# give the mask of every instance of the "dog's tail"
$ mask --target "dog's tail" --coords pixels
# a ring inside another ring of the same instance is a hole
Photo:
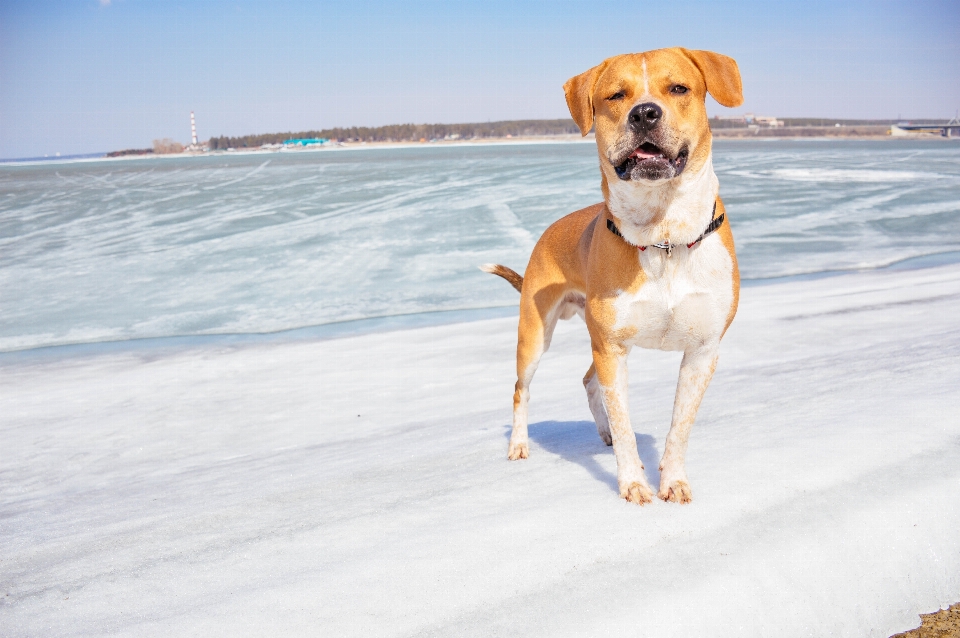
[[[509,268],[498,264],[492,264],[488,263],[480,266],[480,270],[489,273],[500,276],[506,280],[519,292],[521,291],[523,282],[523,277],[516,272]]]

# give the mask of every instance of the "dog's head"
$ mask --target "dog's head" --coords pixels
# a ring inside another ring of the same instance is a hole
[[[708,92],[720,104],[729,107],[739,106],[743,100],[740,74],[736,63],[732,58],[712,52],[671,48],[609,58],[599,65],[567,81],[564,86],[568,106],[574,120],[584,136],[594,127],[605,180],[644,181],[649,183],[678,177],[688,170],[697,170],[709,158],[711,139],[704,99]]]

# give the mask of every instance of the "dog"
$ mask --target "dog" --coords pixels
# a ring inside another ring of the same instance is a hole
[[[720,341],[734,318],[739,300],[739,272],[732,234],[712,164],[712,138],[705,106],[707,92],[724,107],[742,105],[742,84],[737,63],[730,57],[707,51],[671,48],[613,57],[566,82],[563,88],[571,115],[584,137],[594,128],[601,172],[602,202],[567,215],[549,226],[534,247],[524,277],[500,264],[484,264],[480,269],[503,277],[521,293],[517,351],[517,379],[513,401],[513,424],[508,451],[510,461],[529,457],[527,416],[529,387],[542,355],[548,350],[557,321],[579,315],[585,322],[591,339],[593,362],[582,380],[600,438],[614,449],[620,497],[640,505],[652,502],[654,493],[646,478],[629,418],[627,357],[633,346],[683,352],[671,423],[660,464],[659,499],[688,504],[693,497],[685,471],[685,456],[691,427],[717,363]]]

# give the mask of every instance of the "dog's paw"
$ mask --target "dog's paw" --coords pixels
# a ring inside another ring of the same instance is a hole
[[[662,482],[657,496],[663,501],[684,504],[689,504],[692,500],[692,492],[688,483],[683,480],[677,480],[670,482]]]
[[[633,482],[621,487],[620,492],[621,497],[628,501],[642,506],[652,502],[653,498],[653,491],[647,486],[638,482]]]
[[[513,460],[526,459],[529,455],[529,447],[527,442],[519,443],[515,443],[511,442],[508,451],[508,459]]]

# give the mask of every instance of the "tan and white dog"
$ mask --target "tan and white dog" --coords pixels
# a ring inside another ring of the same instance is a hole
[[[735,60],[712,52],[672,48],[614,57],[564,83],[567,105],[583,135],[595,128],[604,201],[566,216],[551,225],[537,242],[523,277],[501,265],[486,264],[481,269],[504,277],[521,292],[513,425],[507,458],[515,461],[529,455],[527,416],[529,387],[541,357],[548,348],[557,320],[581,315],[591,336],[593,361],[583,380],[601,440],[614,447],[620,496],[641,505],[652,501],[653,491],[646,478],[629,418],[627,358],[632,346],[683,352],[671,423],[660,465],[659,499],[687,504],[692,499],[684,464],[690,430],[717,363],[719,343],[736,312],[739,295],[739,274],[733,239],[712,165],[711,136],[704,102],[707,92],[727,108],[742,104],[741,78]]]

